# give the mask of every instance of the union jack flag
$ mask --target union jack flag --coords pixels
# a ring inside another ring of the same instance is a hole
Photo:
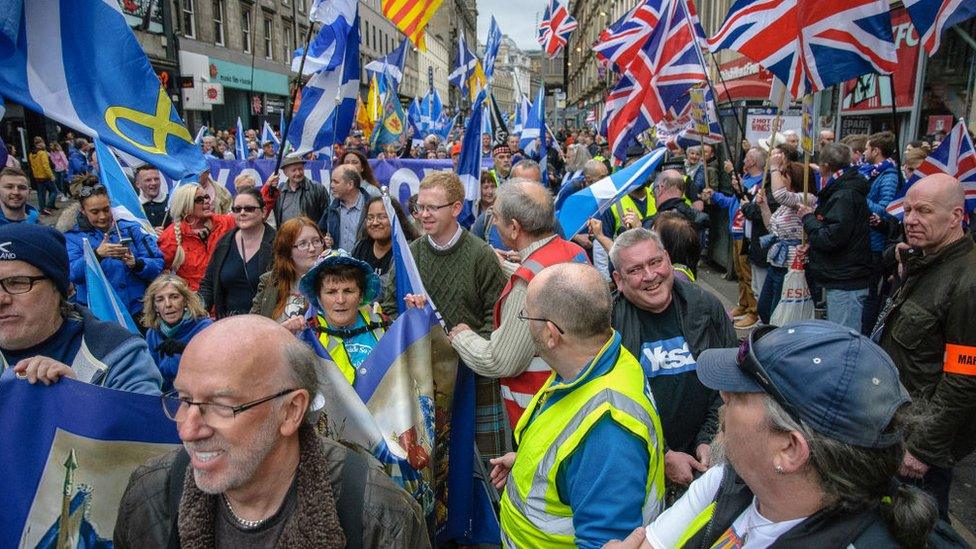
[[[964,122],[960,120],[946,137],[938,148],[923,161],[892,202],[886,208],[886,212],[902,220],[904,213],[904,199],[908,189],[917,181],[927,176],[943,173],[953,176],[962,183],[966,196],[965,209],[967,213],[976,210],[976,151]]]
[[[945,30],[972,17],[976,17],[976,4],[971,0],[904,0],[904,4],[921,39],[923,46],[930,56],[935,54],[940,46],[941,36]]]
[[[602,136],[609,138],[608,127],[609,123],[626,103],[634,87],[633,81],[625,73],[620,79],[614,89],[610,91],[606,99],[604,113],[601,119],[599,131]]]
[[[593,49],[599,62],[605,66],[612,67],[618,72],[623,73],[637,56],[660,19],[661,5],[664,0],[642,0],[638,5],[620,19],[601,32],[597,42],[593,44]]]
[[[539,27],[538,41],[550,59],[555,57],[568,42],[569,34],[578,27],[578,23],[558,0],[549,0],[544,17]]]
[[[726,48],[737,51],[766,68],[784,82],[793,98],[798,99],[805,95],[867,73],[891,74],[897,67],[897,56],[892,34],[888,0],[737,0],[732,6],[722,27],[708,42],[713,53]]]
[[[700,52],[689,20],[686,6],[682,0],[670,0],[667,5],[659,23],[628,69],[627,78],[622,78],[614,94],[622,95],[628,87],[630,92],[619,109],[608,115],[607,134],[614,156],[624,160],[627,147],[632,144],[638,135],[652,126],[668,119],[679,119],[687,110],[689,102],[688,89],[693,85],[707,81]]]

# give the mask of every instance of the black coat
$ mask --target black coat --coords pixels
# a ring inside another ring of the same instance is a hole
[[[818,203],[816,211],[803,217],[803,224],[810,244],[808,272],[822,287],[829,289],[857,290],[867,288],[870,284],[873,269],[869,238],[870,227],[868,222],[870,214],[866,199],[871,184],[854,169],[849,169],[818,193]]]
[[[226,316],[226,296],[220,280],[220,272],[238,233],[239,229],[235,228],[222,237],[217,243],[199,288],[198,292],[204,304],[205,309],[219,319]],[[276,233],[274,229],[266,224],[261,244],[258,253],[258,276],[270,270],[273,259],[273,245]]]

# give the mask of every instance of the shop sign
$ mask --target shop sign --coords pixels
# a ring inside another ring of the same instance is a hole
[[[202,101],[204,104],[215,105],[220,105],[224,104],[224,93],[223,86],[218,83],[213,83],[205,82],[201,84],[202,90]]]
[[[777,115],[777,109],[749,109],[746,116],[746,137],[752,145],[757,145],[760,139],[766,140],[770,138]],[[780,118],[779,131],[792,130],[800,135],[802,127],[802,116],[800,110],[787,110]]]
[[[920,46],[920,40],[907,12],[903,7],[891,11],[894,39],[897,50],[898,68],[893,74],[895,105],[898,110],[911,110],[915,103],[915,92]],[[841,113],[878,113],[890,111],[892,103],[891,87],[888,81],[890,77],[870,74],[842,83],[843,99],[841,105]]]
[[[846,116],[841,119],[841,123],[840,134],[837,138],[842,138],[848,135],[857,134],[865,134],[869,135],[873,133],[872,128],[871,118],[867,116]]]

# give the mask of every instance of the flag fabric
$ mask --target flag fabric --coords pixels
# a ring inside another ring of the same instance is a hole
[[[0,0],[0,49],[3,53],[3,62],[0,66],[0,96],[146,161],[175,179],[197,175],[207,166],[202,153],[183,123],[128,24],[117,2],[101,0]]]
[[[365,67],[367,74],[371,76],[375,73],[382,78],[382,75],[388,75],[395,86],[397,90],[403,78],[403,71],[406,55],[408,40],[405,38],[397,48],[382,58],[368,63]]]
[[[457,168],[457,172],[465,190],[465,199],[462,211],[457,221],[468,228],[475,222],[475,206],[480,199],[480,181],[482,157],[481,129],[486,92],[482,89],[471,106],[471,113],[461,145],[461,150]]]
[[[645,184],[648,178],[662,161],[667,149],[661,146],[628,166],[615,172],[566,198],[557,217],[559,223],[563,230],[563,237],[568,239],[577,234],[586,224],[587,220],[600,214],[629,192],[641,185]]]
[[[367,107],[360,97],[356,97],[357,106],[356,104],[355,122],[363,133],[363,137],[367,142],[370,140],[374,122],[369,116]]]
[[[294,154],[300,155],[327,150],[331,158],[333,144],[344,142],[350,131],[356,112],[360,71],[360,43],[359,20],[357,15],[346,39],[342,63],[335,70],[324,70],[314,74],[302,90],[302,101],[288,128],[287,141],[294,149]]]
[[[483,65],[486,78],[489,83],[492,82],[495,62],[498,52],[502,36],[500,29],[494,16],[492,16],[486,42]]]
[[[202,143],[203,139],[207,132],[208,128],[205,124],[198,131],[194,140],[194,143],[198,145]]]
[[[888,0],[823,0],[815,2],[799,0],[737,0],[732,6],[722,27],[708,42],[712,51],[731,49],[762,65],[785,83],[790,94],[795,99],[867,73],[891,74],[897,67],[897,58],[893,39]]]
[[[512,133],[520,136],[523,130],[525,124],[528,119],[529,113],[532,107],[531,101],[523,94],[519,96],[514,115],[514,119]]]
[[[85,266],[85,283],[88,295],[88,307],[94,316],[101,320],[108,322],[116,322],[126,328],[135,335],[141,334],[133,319],[110,284],[101,268],[99,261],[86,237],[83,242]]]
[[[261,145],[267,142],[270,142],[274,144],[274,149],[276,153],[280,145],[280,140],[275,134],[272,128],[269,123],[265,120],[263,128],[261,139]]]
[[[370,84],[367,93],[366,111],[368,117],[373,125],[380,119],[382,112],[382,98],[380,90],[379,78],[375,74],[370,76]]]
[[[569,35],[578,27],[578,23],[569,13],[565,6],[557,0],[548,0],[544,16],[539,26],[538,41],[549,59],[554,58],[568,42]]]
[[[357,24],[357,0],[330,0],[314,3],[310,15],[311,21],[322,24],[319,32],[308,45],[308,53],[305,55],[305,48],[295,48],[290,70],[297,73],[300,69],[305,76],[324,70],[329,71],[336,70],[343,62],[352,25]],[[303,54],[306,59],[302,67]]]
[[[953,176],[962,183],[965,194],[965,209],[967,213],[976,211],[976,150],[970,137],[964,121],[960,120],[942,142],[919,166],[915,171],[911,179],[905,183],[891,203],[886,207],[886,211],[899,219],[903,219],[904,213],[904,199],[908,189],[917,181],[927,176],[942,173]]]
[[[5,166],[9,155],[9,153],[3,140],[0,138],[0,169]],[[0,120],[4,119],[5,113],[5,104],[1,95],[0,97]]]
[[[969,0],[904,0],[904,4],[920,37],[923,46],[930,56],[936,55],[941,43],[941,35],[948,29],[968,19],[976,16],[976,4]]]
[[[421,114],[420,99],[415,97],[408,107],[407,116],[407,120],[409,125],[412,130],[411,146],[414,147],[421,146],[423,141],[424,134],[421,128]]]
[[[603,116],[600,121],[599,133],[605,137],[609,138],[609,122],[614,119],[618,112],[624,107],[634,88],[633,80],[626,74],[622,74],[615,88],[609,92],[606,99]],[[610,143],[611,153],[616,148],[623,145],[623,143]]]
[[[697,13],[697,9],[693,0],[685,0],[686,11],[693,29],[697,41],[700,48],[707,50],[708,46],[707,37],[702,26],[700,19]]]
[[[81,542],[92,540],[93,533],[103,540],[111,540],[120,498],[132,472],[146,461],[181,446],[175,423],[165,416],[158,396],[115,390],[65,378],[49,386],[28,383],[17,378],[11,369],[0,378],[0,439],[0,463],[5,464],[0,470],[0,505],[6,511],[0,515],[3,547],[56,547],[40,541],[56,526],[58,531],[64,523],[69,529],[70,539],[82,538],[71,547],[94,547]],[[72,512],[80,493],[85,509],[79,513]],[[69,521],[61,522],[63,504],[69,511]],[[85,534],[81,514],[94,530]]]
[[[620,108],[611,110],[607,123],[608,139],[615,157],[624,161],[626,148],[634,143],[639,135],[656,124],[669,118],[680,118],[689,107],[689,87],[707,81],[701,56],[685,5],[679,0],[670,0],[662,14],[662,18],[628,69],[627,78],[622,78],[613,94],[615,100],[620,100]],[[629,92],[626,99],[621,98],[625,89]]]
[[[388,18],[414,45],[422,51],[426,51],[425,32],[427,24],[444,0],[381,0],[381,8],[384,16]]]
[[[99,139],[95,139],[94,143],[98,160],[100,182],[105,188],[109,196],[111,209],[114,219],[131,221],[139,224],[143,231],[154,238],[156,234],[144,211],[135,189],[124,173],[121,165],[112,150]]]
[[[459,88],[462,94],[467,94],[470,100],[474,100],[480,90],[486,86],[486,80],[482,65],[475,54],[471,52],[464,40],[464,33],[460,31],[457,47],[455,69],[449,76],[449,82]]]
[[[521,133],[519,146],[527,156],[534,159],[538,159],[541,153],[540,148],[541,141],[544,136],[545,131],[544,124],[545,89],[544,84],[538,90],[536,99],[529,112]]]
[[[371,140],[371,149],[378,151],[384,146],[391,143],[395,143],[399,140],[404,128],[404,115],[397,94],[392,89],[392,85],[388,85],[388,92],[384,95],[383,112],[381,118],[373,129]],[[388,75],[383,78],[388,79]]]
[[[612,67],[619,73],[624,73],[637,56],[661,18],[662,4],[669,0],[643,0],[622,17],[600,33],[597,42],[593,44],[593,49],[599,62],[606,66]]]
[[[248,148],[246,144],[245,135],[243,129],[242,121],[240,117],[238,117],[236,126],[235,149],[235,153],[238,160],[248,160]]]
[[[492,146],[506,144],[509,133],[504,117],[494,97],[493,93],[490,93],[490,100],[488,106],[489,110],[488,117],[491,122],[491,142]]]

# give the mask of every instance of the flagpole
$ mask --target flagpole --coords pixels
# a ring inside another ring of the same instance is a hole
[[[285,126],[290,128],[294,113],[294,103],[299,90],[301,86],[303,71],[309,48],[309,44],[312,37],[314,26],[314,22],[310,22],[304,43],[305,47],[301,59],[298,74],[295,81],[295,87],[291,93],[289,102],[286,106],[287,110],[285,120]],[[281,165],[285,148],[285,143],[287,143],[287,136],[282,134],[282,143],[278,151],[276,158],[276,163],[271,174],[276,174],[279,170]]]
[[[731,96],[728,91],[728,87],[721,72],[719,63],[715,57],[714,53],[710,52],[710,56],[713,62],[716,66],[717,73],[722,84],[726,91],[727,95],[729,95],[729,101],[731,105],[733,103]],[[741,140],[744,139],[746,134],[738,115],[737,113],[734,118],[738,129],[740,132],[741,137],[737,146],[737,148],[741,147]],[[716,109],[718,109],[719,99],[718,95],[713,97],[716,103]]]
[[[888,75],[888,82],[891,99],[891,115],[892,131],[895,141],[894,154],[894,158],[896,166],[899,184],[899,190],[904,185],[904,181],[901,162],[901,155],[898,118],[897,116],[896,93],[893,84],[893,75]]]

